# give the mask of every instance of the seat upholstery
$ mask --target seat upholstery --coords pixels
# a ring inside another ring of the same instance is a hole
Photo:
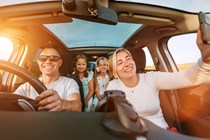
[[[72,78],[77,82],[77,83],[79,87],[80,96],[82,104],[82,111],[86,110],[85,109],[85,104],[84,97],[83,86],[81,81],[77,75],[75,74],[71,74],[67,77]]]
[[[145,72],[146,62],[146,56],[144,50],[142,49],[136,48],[138,49],[130,49],[129,52],[130,52],[132,56],[134,61],[135,61],[136,67],[136,69],[137,73],[141,72]]]
[[[177,95],[179,100],[180,106],[179,115],[180,117],[183,130],[185,130],[184,134],[200,137],[210,138],[210,108],[209,110],[210,104],[210,93],[209,95],[210,87],[210,82],[208,81],[200,85],[193,87],[182,89],[177,90]]]
[[[30,72],[36,76],[37,77],[41,76],[41,72],[37,63],[37,62],[34,61],[34,63],[33,61],[31,67]]]

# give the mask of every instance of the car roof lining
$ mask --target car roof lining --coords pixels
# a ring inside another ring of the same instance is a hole
[[[198,18],[196,14],[184,12],[184,13],[180,12],[179,10],[163,8],[164,7],[152,6],[152,7],[144,4],[140,4],[136,5],[131,3],[120,2],[116,2],[112,1],[114,2],[109,2],[109,7],[117,12],[119,16],[119,21],[122,22],[143,23],[144,25],[132,39],[125,43],[125,46],[136,45],[139,47],[142,47],[146,45],[150,39],[156,40],[157,38],[161,38],[181,33],[186,31],[193,32],[197,30],[198,26]],[[1,13],[0,21],[2,21],[2,26],[1,24],[0,29],[4,29],[7,25],[12,26],[10,25],[15,25],[15,29],[20,28],[20,33],[22,29],[24,24],[27,30],[22,32],[29,32],[34,30],[26,24],[33,24],[37,26],[40,25],[40,28],[44,28],[42,24],[50,23],[67,22],[71,22],[71,17],[65,16],[62,12],[61,6],[61,2],[55,1],[46,3],[44,2],[40,2],[36,4],[27,4],[17,5],[13,6],[8,9],[0,8],[0,15]],[[139,42],[136,40],[137,36],[142,39]],[[184,19],[184,24],[180,24],[179,20],[183,22]],[[49,40],[42,40],[44,41],[48,41],[44,43],[49,43],[50,38]],[[17,8],[22,10],[14,12]],[[59,43],[59,40],[53,42]],[[193,24],[191,23],[193,19]],[[161,36],[159,35],[161,31]]]
[[[117,2],[110,2],[109,7],[110,8],[114,10],[118,13],[118,17],[120,22],[137,23],[148,25],[171,25],[175,24],[178,19],[183,18],[187,16],[177,10],[169,9],[156,6],[150,7],[148,5],[142,4],[138,4],[138,6],[131,3]],[[62,2],[50,2],[46,3],[44,2],[40,2],[36,4],[32,3],[34,4],[28,4],[16,5],[8,8],[2,8],[1,7],[0,14],[4,16],[0,18],[0,20],[16,22],[26,20],[37,19],[37,22],[43,21],[43,25],[47,21],[43,19],[45,18],[48,20],[55,17],[64,16],[62,12],[61,3]],[[13,12],[18,9],[22,9],[17,12]],[[184,12],[188,15],[190,13]],[[71,21],[72,20],[68,19],[72,17],[66,18]],[[57,21],[61,22],[60,19]],[[42,6],[39,5],[42,4]],[[129,9],[127,8],[130,7]]]

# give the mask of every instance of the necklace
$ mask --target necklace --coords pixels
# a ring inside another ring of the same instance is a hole
[[[103,88],[105,86],[104,81],[102,78]]]
[[[134,93],[137,86],[136,86],[132,88],[129,88],[128,86],[128,90],[132,93]]]
[[[135,86],[133,87],[129,87],[125,85],[130,92],[133,93],[134,93],[137,87],[138,87],[139,79],[139,75],[137,75],[137,81],[135,82]]]
[[[103,88],[107,86],[107,80],[106,75],[105,77],[101,77],[102,79],[102,86]]]

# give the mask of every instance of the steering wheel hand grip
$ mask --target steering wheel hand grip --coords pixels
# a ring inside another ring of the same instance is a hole
[[[21,108],[22,107],[23,110],[26,111],[35,111],[35,108],[26,100],[22,99],[18,99],[18,104]]]

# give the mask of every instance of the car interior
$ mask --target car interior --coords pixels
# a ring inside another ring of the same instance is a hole
[[[74,70],[74,59],[79,54],[84,54],[88,57],[89,63],[89,70],[94,71],[96,59],[102,56],[108,57],[112,52],[118,48],[114,46],[90,46],[68,47],[59,37],[54,34],[48,25],[63,23],[65,24],[77,21],[76,19],[103,24],[110,26],[114,26],[120,23],[140,24],[141,25],[128,39],[124,41],[120,47],[124,47],[130,51],[137,66],[137,72],[161,71],[166,72],[175,72],[179,71],[175,62],[167,47],[167,42],[172,36],[189,33],[196,33],[199,26],[198,13],[160,6],[141,3],[136,3],[111,0],[75,0],[55,0],[49,1],[35,2],[11,5],[0,7],[0,35],[8,38],[12,41],[14,48],[13,52],[8,61],[24,69],[24,71],[1,61],[0,68],[0,94],[14,92],[17,87],[26,82],[31,81],[34,86],[40,86],[40,84],[34,77],[38,78],[41,73],[36,62],[39,53],[44,47],[53,45],[57,47],[62,55],[63,63],[60,69],[61,75],[70,77]],[[184,89],[172,90],[161,90],[159,95],[164,116],[170,128],[175,127],[182,136],[173,137],[175,134],[169,134],[160,129],[158,139],[165,139],[160,134],[171,137],[171,139],[206,139],[210,138],[210,113],[209,109],[210,105],[210,82],[208,81],[200,85]],[[148,48],[153,61],[153,69],[147,69],[146,64],[147,59],[143,48]],[[148,126],[148,129],[155,129],[147,131],[149,135],[148,139],[154,138],[156,133],[157,127]],[[73,118],[69,124],[77,121],[78,114],[73,114]],[[70,34],[76,38],[79,37],[66,29],[66,34]],[[99,12],[98,16],[94,16],[95,11],[90,8],[96,8]],[[92,121],[94,121],[92,113],[86,116]],[[51,118],[51,121],[56,120],[56,116],[60,117],[60,113]],[[42,85],[39,93],[45,89]],[[98,125],[93,128],[101,130]],[[100,118],[94,120],[99,123]],[[96,114],[96,116],[101,116],[104,114]],[[80,118],[85,120],[85,115]],[[21,120],[26,118],[22,118],[16,117]],[[33,126],[35,122],[29,124]],[[92,124],[86,124],[90,127]],[[97,135],[95,139],[100,138]],[[104,37],[108,36],[104,33]],[[72,131],[71,135],[75,135]],[[87,32],[86,36],[90,35]],[[70,114],[65,115],[70,117]],[[20,77],[15,75],[22,75]],[[82,123],[88,123],[83,121]],[[100,134],[105,136],[106,134]]]

